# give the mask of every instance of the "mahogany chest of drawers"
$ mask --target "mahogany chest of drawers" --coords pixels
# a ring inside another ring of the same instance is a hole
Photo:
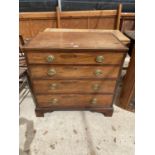
[[[63,32],[60,31],[56,32],[41,32],[35,37],[26,45],[23,48],[26,56],[28,67],[29,83],[30,81],[31,90],[36,106],[35,113],[36,111],[36,116],[44,116],[44,112],[49,112],[57,110],[87,110],[99,112],[103,113],[106,116],[112,116],[113,110],[113,102],[121,68],[124,60],[124,58],[128,49],[111,33],[87,32]]]

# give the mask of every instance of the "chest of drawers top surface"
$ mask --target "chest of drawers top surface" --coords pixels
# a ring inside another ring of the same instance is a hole
[[[95,32],[41,32],[37,35],[31,40],[29,44],[28,44],[23,48],[26,50],[30,50],[51,49],[96,49],[121,50],[126,51],[127,49],[112,33],[104,32],[105,33]]]

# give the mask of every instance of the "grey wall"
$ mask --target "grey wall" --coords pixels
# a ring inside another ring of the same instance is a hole
[[[117,9],[118,4],[121,3],[123,4],[123,12],[134,12],[135,10],[135,0],[61,0],[61,4],[62,8],[63,11],[67,11],[90,10],[102,10]],[[42,11],[55,11],[55,9],[58,4],[57,0],[19,0],[19,11],[22,12],[26,12],[33,11],[37,12]]]

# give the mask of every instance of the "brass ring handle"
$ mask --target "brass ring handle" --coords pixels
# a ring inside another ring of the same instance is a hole
[[[96,70],[95,71],[95,75],[97,76],[101,76],[99,75],[103,74],[102,70],[98,69]]]
[[[104,56],[100,55],[102,56],[97,56],[96,58],[96,62],[101,63],[103,63],[104,59]]]
[[[91,101],[91,104],[96,104],[97,102],[97,98],[93,98]]]
[[[58,103],[58,99],[56,98],[52,98],[51,100],[50,98],[50,103],[53,104],[57,104]]]
[[[54,76],[56,74],[56,70],[52,68],[53,69],[49,69],[47,74],[50,76]]]
[[[49,55],[48,57],[47,55],[47,62],[49,62],[49,63],[54,61],[55,57],[53,55]]]
[[[94,84],[92,87],[94,91],[95,91],[99,90],[100,86],[99,84]]]

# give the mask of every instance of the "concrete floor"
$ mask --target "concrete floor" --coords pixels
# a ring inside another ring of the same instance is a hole
[[[66,111],[47,113],[44,118],[36,118],[34,112],[35,107],[30,92],[20,106],[20,155],[134,155],[134,149],[135,145],[134,138],[134,113],[129,112],[121,109],[115,106],[113,117],[105,117],[100,113],[85,111],[87,112],[76,111],[64,112]]]

